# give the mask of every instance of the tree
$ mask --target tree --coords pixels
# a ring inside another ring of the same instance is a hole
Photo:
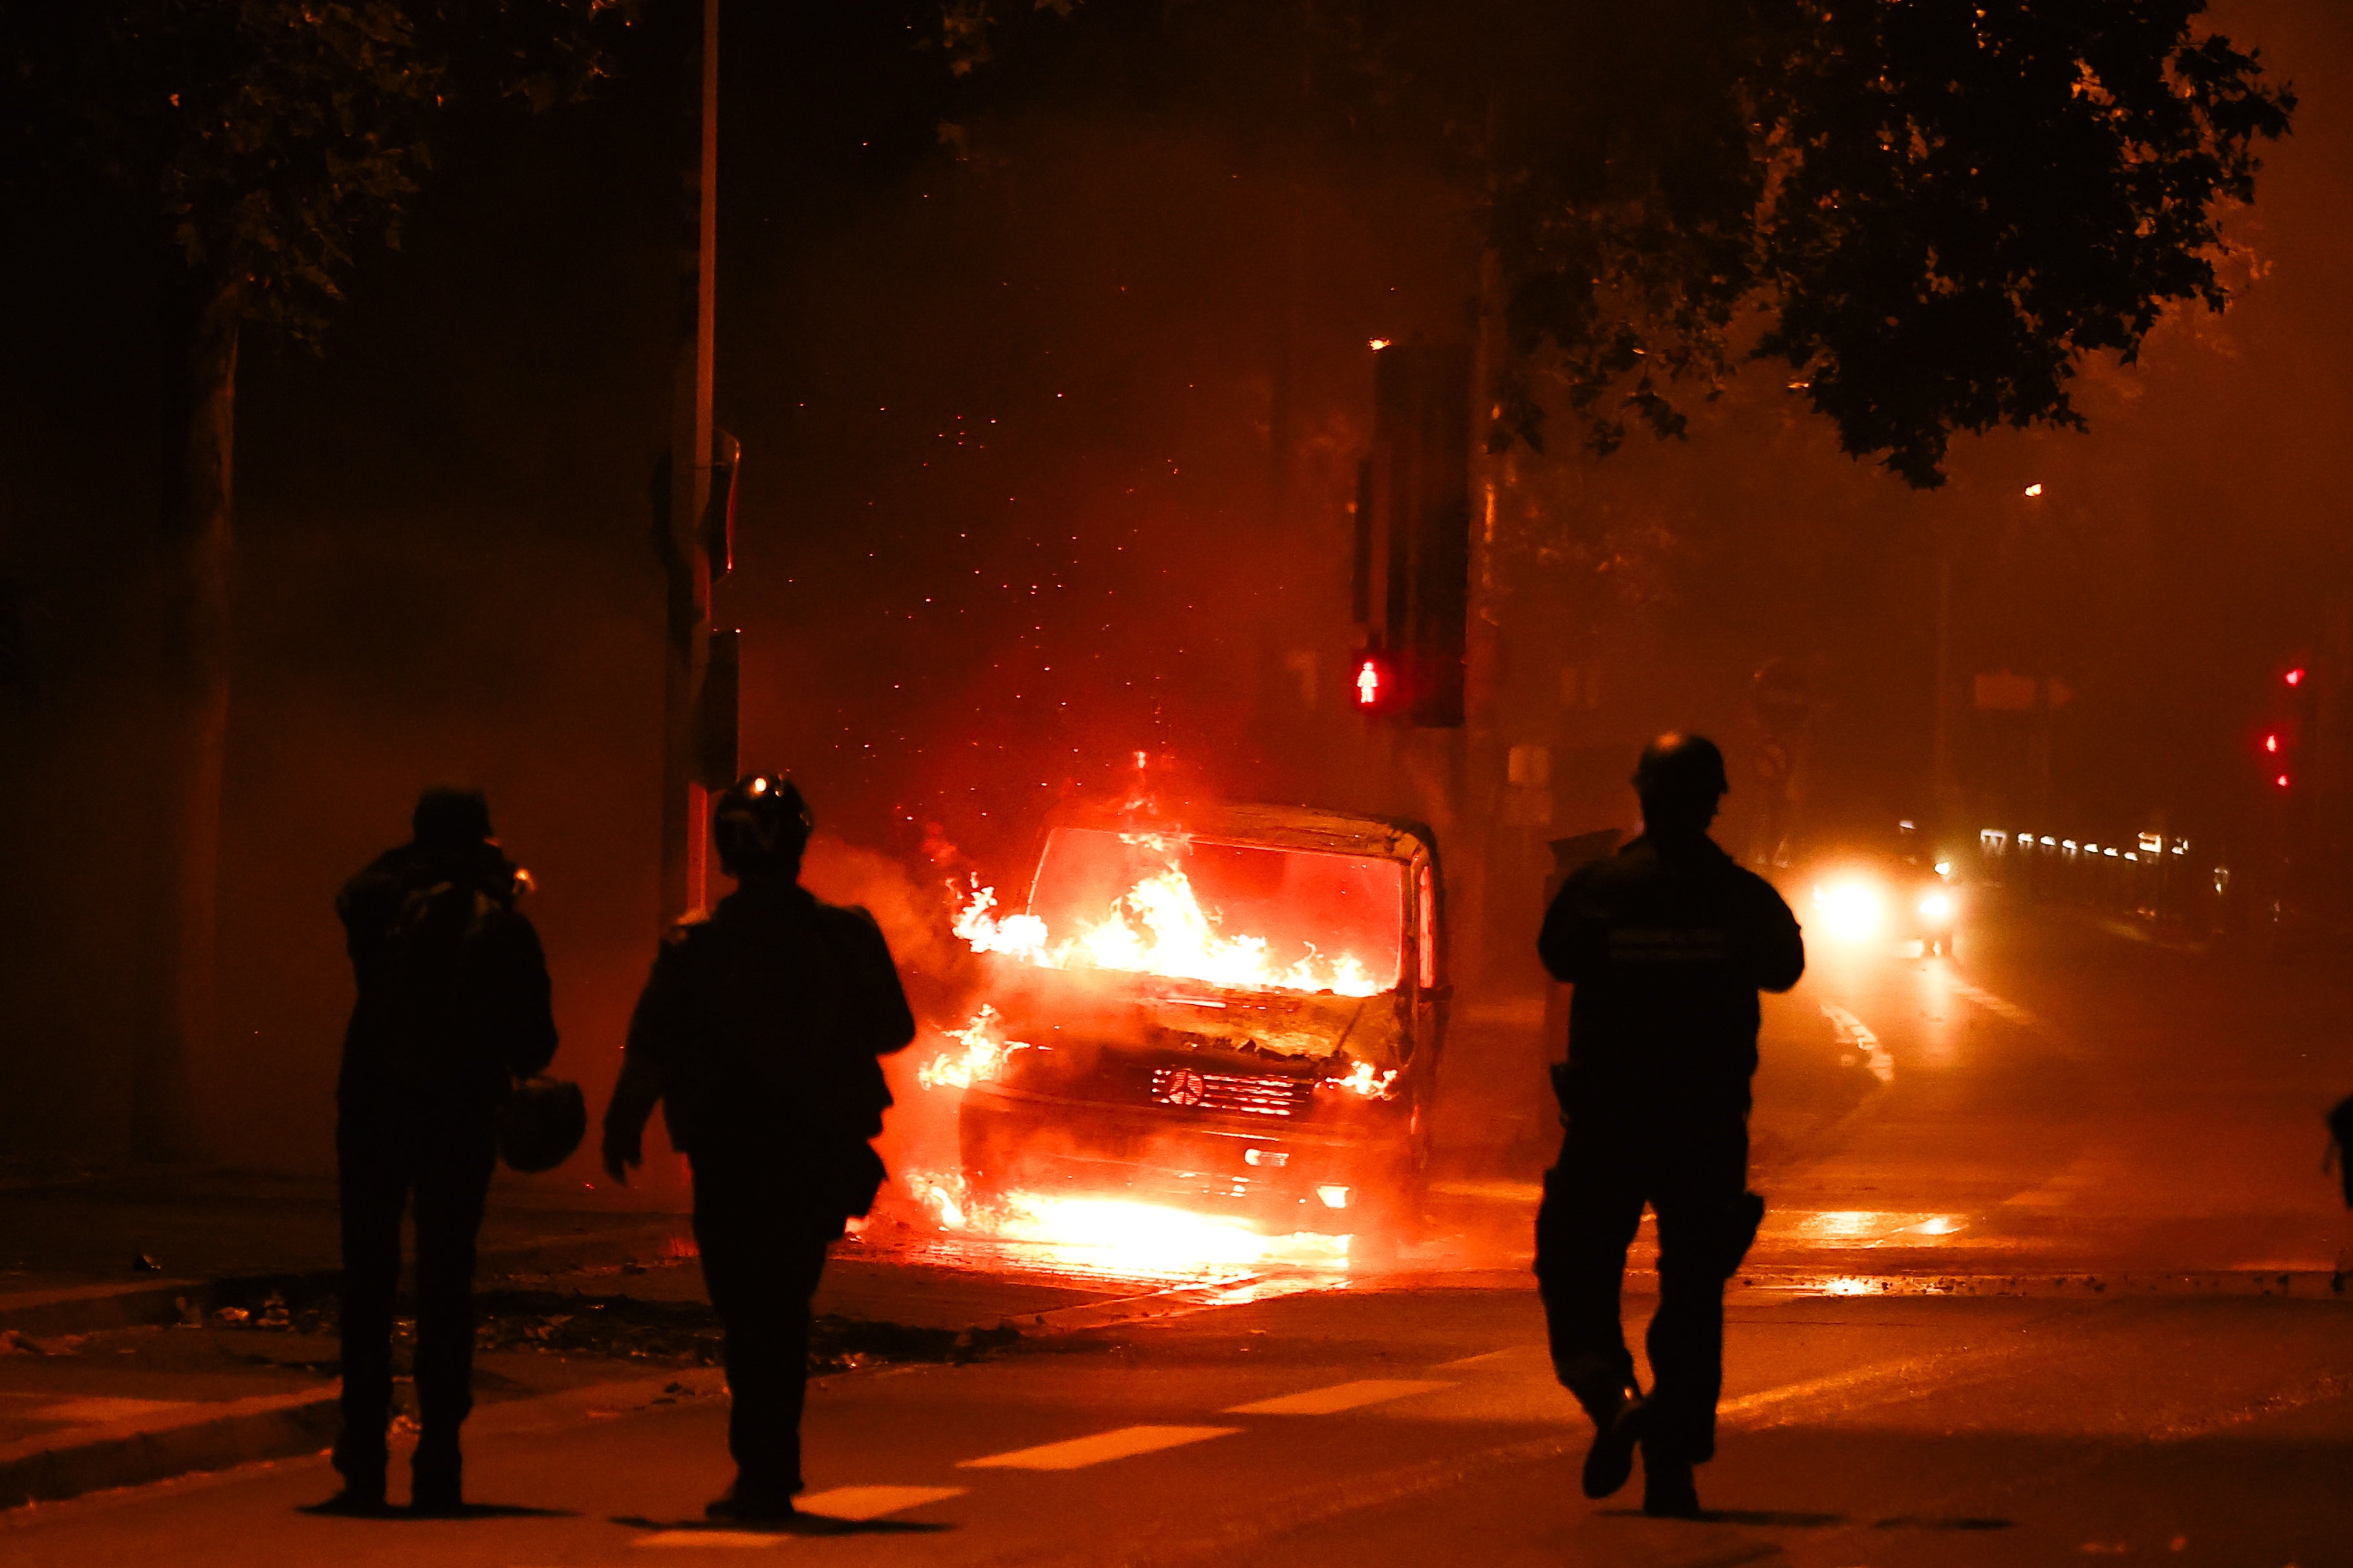
[[[537,110],[580,96],[604,70],[603,19],[617,0],[118,0],[111,5],[12,6],[0,25],[0,59],[11,95],[1,130],[16,181],[96,186],[151,244],[165,305],[162,508],[156,533],[162,658],[153,751],[161,789],[152,1001],[134,1072],[133,1149],[147,1156],[185,1156],[195,1146],[185,1084],[189,1058],[209,1038],[221,799],[231,666],[232,466],[238,350],[245,328],[257,324],[317,350],[364,249],[398,244],[402,223],[430,169],[436,136],[452,108],[470,100],[518,99]]]
[[[1949,436],[2003,425],[2081,426],[2067,384],[2086,354],[2134,355],[2165,308],[2184,301],[2222,308],[2221,213],[2253,197],[2257,141],[2286,133],[2295,96],[2264,81],[2258,56],[2195,26],[2205,0],[1465,0],[1444,5],[1387,0],[1303,0],[1279,6],[1205,0],[1144,21],[1145,0],[1089,0],[1077,20],[1145,37],[1158,92],[1176,75],[1232,110],[1438,155],[1484,194],[1491,306],[1503,319],[1490,447],[1542,446],[1547,406],[1568,412],[1605,453],[1634,425],[1680,436],[1688,395],[1713,396],[1744,361],[1771,361],[1855,456],[1874,456],[1914,487],[1936,487]],[[960,0],[943,6],[942,43],[964,64],[991,53],[987,6]],[[1053,25],[1008,16],[999,31]]]
[[[1715,7],[1717,48],[1694,50],[1700,68],[1672,83],[1651,79],[1635,115],[1583,145],[1609,152],[1564,167],[1538,138],[1517,145],[1499,175],[1493,238],[1510,282],[1506,313],[1521,364],[1550,350],[1573,406],[1606,448],[1623,429],[1606,395],[1665,435],[1682,428],[1665,383],[1696,378],[1713,386],[1737,356],[1782,362],[1814,411],[1834,421],[1849,454],[1876,456],[1914,487],[1936,487],[1950,434],[2039,424],[2082,426],[2067,386],[2084,356],[2108,352],[2129,363],[2165,308],[2179,301],[2223,308],[2219,210],[2253,198],[2255,140],[2285,134],[2295,97],[2263,82],[2257,56],[2191,27],[2203,0],[1840,0],[1836,3]],[[1528,398],[1508,395],[1498,438],[1535,436],[1538,415]]]

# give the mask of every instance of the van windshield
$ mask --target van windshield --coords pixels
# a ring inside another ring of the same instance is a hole
[[[1372,996],[1398,984],[1406,935],[1407,868],[1384,858],[1119,833],[1112,829],[1064,827],[1051,833],[1032,888],[1028,912],[1045,922],[1046,962],[1065,968],[1099,967],[1200,980],[1221,985]]]

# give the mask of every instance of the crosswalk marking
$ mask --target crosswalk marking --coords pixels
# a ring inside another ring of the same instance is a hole
[[[967,1489],[955,1488],[871,1485],[842,1487],[797,1498],[796,1506],[803,1512],[845,1521],[867,1521],[965,1494]]]
[[[1152,1452],[1238,1432],[1240,1428],[1226,1426],[1172,1426],[1145,1425],[1119,1428],[1080,1438],[959,1462],[961,1468],[997,1468],[1039,1470],[1067,1470]]]
[[[1483,1370],[1498,1368],[1509,1362],[1530,1359],[1544,1353],[1543,1347],[1534,1344],[1508,1346],[1503,1349],[1472,1355],[1440,1364],[1437,1370]]]
[[[1453,1386],[1451,1383],[1423,1380],[1362,1380],[1229,1407],[1224,1414],[1296,1415],[1332,1414]]]
[[[1891,1083],[1894,1075],[1894,1058],[1885,1049],[1873,1031],[1850,1010],[1824,1002],[1820,1010],[1850,1040],[1861,1055],[1869,1071],[1883,1084]]]
[[[2006,999],[1975,985],[1956,980],[1950,987],[1957,994],[2020,1026],[2045,1033],[2049,1032],[2040,1018],[2026,1009]]]

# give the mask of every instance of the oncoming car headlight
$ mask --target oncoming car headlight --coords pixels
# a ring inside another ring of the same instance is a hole
[[[1924,897],[1917,906],[1919,914],[1929,921],[1948,921],[1955,913],[1955,901],[1949,894],[1940,891],[1932,891]]]
[[[1881,889],[1868,881],[1855,878],[1846,878],[1816,886],[1813,895],[1813,903],[1830,936],[1841,941],[1863,941],[1880,932],[1885,919],[1885,900]]]

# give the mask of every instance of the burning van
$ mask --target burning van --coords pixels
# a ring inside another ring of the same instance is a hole
[[[1022,910],[1000,911],[993,891],[975,887],[955,928],[989,964],[989,1000],[923,1075],[963,1089],[958,1135],[966,1187],[978,1199],[1012,1191],[1087,1191],[1231,1209],[1293,1231],[1347,1232],[1418,1215],[1426,1171],[1431,1097],[1447,1018],[1440,879],[1434,835],[1417,824],[1300,808],[1236,805],[1198,813],[1180,830],[1144,830],[1116,820],[1068,820],[1050,829]]]

